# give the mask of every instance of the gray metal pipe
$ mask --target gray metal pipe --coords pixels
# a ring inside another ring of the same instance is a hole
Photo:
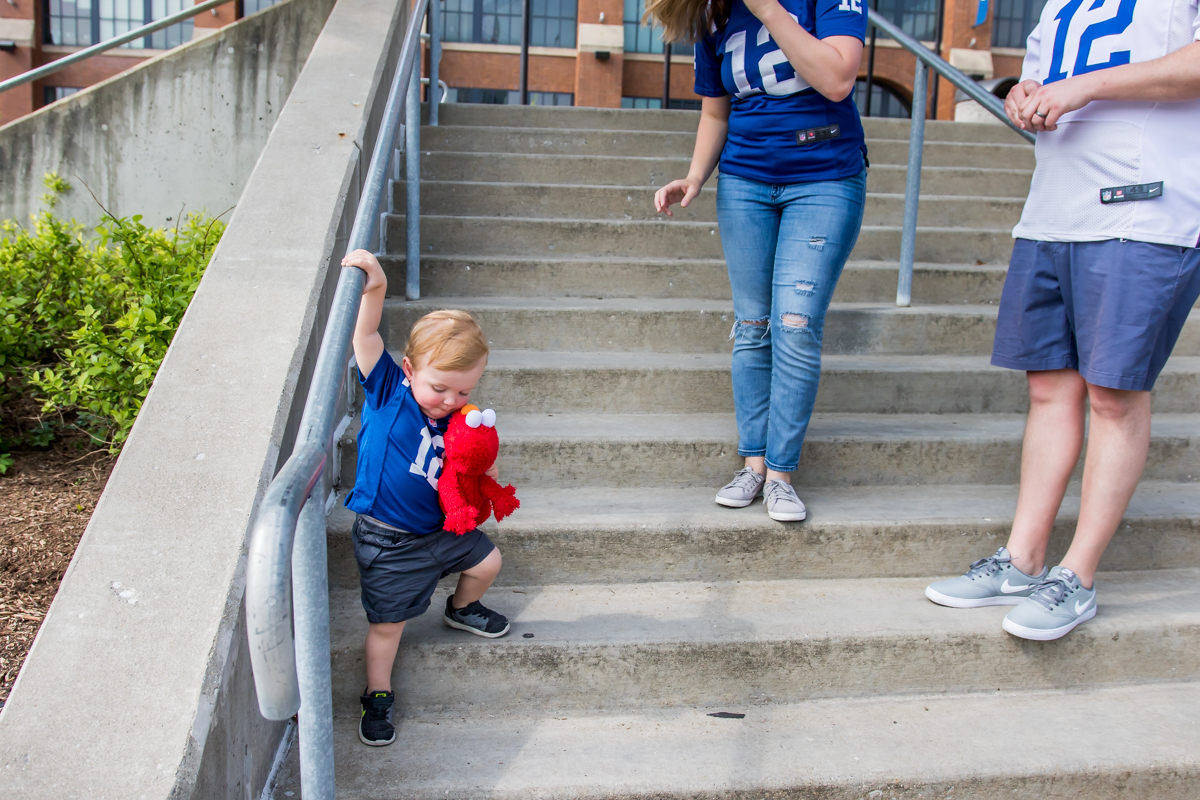
[[[405,136],[406,188],[406,299],[410,300],[420,300],[420,161],[419,157],[420,139],[420,86],[419,73],[414,72],[407,98]]]
[[[906,307],[911,304],[911,296],[919,204],[919,198],[929,77],[928,69],[922,60],[918,59],[915,68],[908,161],[897,296],[897,306]]]
[[[429,10],[428,14],[431,39],[430,44],[429,93],[428,95],[429,115],[429,126],[436,127],[439,123],[439,106],[441,102],[439,95],[440,89],[439,70],[442,53],[441,30],[441,0],[429,0]]]
[[[292,575],[295,617],[296,657],[301,705],[299,711],[299,758],[304,800],[334,800],[335,781],[334,776],[327,551],[325,507],[319,483],[316,490],[310,495],[300,515],[292,557]]]

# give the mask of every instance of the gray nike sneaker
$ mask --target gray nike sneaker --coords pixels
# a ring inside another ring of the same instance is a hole
[[[926,598],[941,605],[958,608],[973,608],[997,605],[1016,605],[1024,601],[1046,577],[1048,571],[1045,567],[1039,576],[1026,575],[1011,563],[1011,556],[1005,547],[1000,547],[994,555],[972,563],[966,573],[956,578],[936,582],[929,585],[925,590]]]
[[[723,487],[717,492],[715,500],[717,504],[729,507],[739,508],[749,506],[762,490],[765,478],[748,467],[735,472],[734,479]]]
[[[1028,598],[1006,615],[1002,624],[1004,630],[1017,637],[1039,641],[1048,641],[1063,637],[1081,623],[1093,618],[1097,611],[1095,586],[1091,589],[1084,588],[1073,570],[1056,565]]]
[[[764,502],[770,518],[777,521],[803,521],[806,517],[806,507],[798,497],[793,487],[784,481],[776,480],[768,480],[765,485]]]

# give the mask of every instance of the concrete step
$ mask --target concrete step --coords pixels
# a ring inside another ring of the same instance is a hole
[[[579,353],[520,350],[492,350],[488,368],[474,395],[476,402],[511,410],[534,409],[548,413],[650,413],[670,410],[676,413],[733,412],[729,354],[622,353],[618,352]],[[965,413],[1023,413],[1028,407],[1025,373],[991,366],[988,356],[879,356],[825,355],[816,403],[817,412],[954,414]],[[1152,402],[1157,413],[1193,413],[1200,388],[1200,357],[1178,357],[1169,361],[1155,388]]]
[[[654,209],[654,187],[563,184],[487,183],[464,181],[423,181],[421,189],[422,214],[491,217],[511,217],[545,219],[657,220],[665,217]],[[920,200],[918,225],[932,227],[999,228],[1009,232],[1019,222],[1024,203],[1024,199],[950,195],[925,195]],[[868,193],[863,224],[899,226],[903,224],[905,199],[903,194]],[[687,208],[676,208],[673,215],[681,220],[716,223],[717,219],[716,190],[715,186],[705,189]],[[396,208],[402,208],[406,183],[396,186]]]
[[[386,338],[398,348],[405,340],[413,322],[435,308],[462,308],[475,315],[495,349],[582,352],[718,353],[731,351],[732,306],[728,302],[711,300],[624,298],[599,300],[587,298],[465,298],[444,297],[414,302],[388,300],[385,305]],[[998,307],[993,305],[922,305],[903,308],[885,304],[834,303],[827,313],[823,335],[823,353],[831,355],[990,355]],[[1200,356],[1200,312],[1192,311],[1174,351],[1177,356]]]
[[[698,111],[609,109],[574,107],[527,107],[473,104],[443,104],[440,109],[440,124],[446,126],[509,127],[555,128],[560,129],[673,131],[695,133],[700,116]],[[1024,140],[1005,126],[984,124],[928,120],[926,124],[926,140],[932,142],[944,141],[1025,144]],[[862,123],[868,138],[909,140],[910,123],[908,119],[863,118]],[[428,105],[422,111],[422,120],[428,122]]]
[[[607,486],[642,490],[648,487],[720,487],[743,462],[737,455],[738,437],[733,414],[709,413],[679,414],[664,413],[620,414],[514,412],[501,408],[497,425],[502,443],[498,463],[506,482],[551,487]],[[1018,481],[1024,414],[875,414],[819,413],[812,416],[795,482],[798,487],[976,484],[1014,484]],[[1145,479],[1200,483],[1200,414],[1160,414],[1155,417]],[[355,475],[356,435],[353,426],[342,439],[342,475]]]
[[[630,298],[598,300],[586,298],[457,298],[418,301],[388,300],[385,305],[387,341],[400,348],[415,321],[433,308],[463,308],[475,316],[495,349],[575,352],[728,353],[732,348],[729,338],[734,319],[731,305],[725,301]],[[990,355],[996,316],[996,305],[918,306],[899,308],[894,305],[837,303],[831,306],[825,320],[823,347],[825,354]]]
[[[691,158],[550,155],[542,154],[462,152],[429,152],[422,154],[422,176],[424,180],[561,184],[660,186],[671,180],[686,175]],[[922,191],[927,194],[976,195],[1024,199],[1028,193],[1032,174],[1031,169],[998,169],[971,167],[942,167],[925,165],[922,169]],[[868,191],[902,194],[905,190],[906,165],[872,164],[868,175]],[[403,207],[403,198],[397,196],[397,208]]]
[[[421,288],[423,298],[469,296],[480,298],[501,296],[618,298],[651,297],[666,299],[693,298],[728,301],[731,292],[723,259],[698,259],[609,257],[600,260],[586,257],[487,257],[427,255],[421,259]],[[912,295],[918,302],[930,304],[998,304],[1007,268],[1000,265],[915,264]],[[849,261],[843,270],[835,294],[835,302],[885,303],[894,301],[899,267],[894,261]],[[404,256],[383,256],[382,261],[393,294],[403,292],[406,270]]]
[[[633,130],[540,128],[489,126],[443,126],[432,128],[426,126],[421,129],[421,151],[508,153],[533,153],[594,156],[691,157],[695,141],[695,132]],[[923,163],[932,166],[986,167],[1004,169],[1032,169],[1035,164],[1032,145],[1020,144],[957,142],[927,142],[923,154]],[[866,139],[866,147],[871,164],[907,164],[909,141],[894,139]]]
[[[398,721],[399,747],[369,749],[358,742],[354,717],[344,714],[335,720],[334,748],[339,797],[349,800],[437,800],[487,797],[493,800],[651,800],[827,798],[831,800],[909,800],[952,797],[961,800],[1038,797],[1047,800],[1181,800],[1192,796],[1199,776],[1200,728],[1195,722],[1196,684],[1187,682],[1070,690],[914,695],[890,698],[836,699],[781,705],[714,706],[576,713],[502,713],[480,708],[468,713],[424,714]],[[275,796],[300,792],[296,748],[292,748]],[[997,741],[1003,720],[1025,720],[1025,734]],[[720,719],[706,715],[722,711],[745,712],[745,719]],[[734,678],[745,685],[753,672]]]
[[[421,215],[421,244],[422,254],[482,256],[566,256],[597,258],[724,258],[716,224],[666,219],[641,221],[633,220],[541,219]],[[920,262],[947,263],[1008,264],[1013,244],[1010,228],[943,228],[919,227],[915,247],[915,259]],[[900,251],[901,227],[897,226],[863,226],[850,258],[858,260],[897,260]],[[404,253],[405,217],[397,214],[387,217],[387,253]]]
[[[619,585],[538,585],[498,588],[487,595],[488,605],[511,619],[512,632],[503,639],[488,640],[445,627],[440,615],[449,587],[436,591],[431,611],[407,624],[393,681],[400,708],[407,713],[475,709],[556,712],[690,706],[743,708],[824,698],[942,692],[1072,689],[1132,681],[1195,681],[1200,675],[1200,569],[1097,574],[1097,616],[1062,642],[1038,643],[1013,638],[1000,627],[1008,608],[948,609],[929,602],[922,593],[930,578],[663,582]],[[331,591],[331,649],[335,657],[334,714],[353,717],[363,681],[361,646],[367,625],[356,588]]]
[[[959,574],[973,561],[991,553],[1007,540],[1016,506],[1016,485],[977,485],[818,487],[801,489],[809,517],[803,524],[773,522],[759,501],[744,509],[728,509],[714,504],[715,486],[633,492],[593,486],[563,489],[523,483],[515,484],[522,508],[501,523],[489,521],[484,526],[503,554],[504,566],[496,585],[505,587],[546,584],[621,584],[664,581],[896,578]],[[1142,481],[1100,566],[1107,571],[1200,568],[1200,494],[1193,483]],[[335,589],[352,590],[359,584],[350,536],[354,515],[339,503],[329,522],[330,582]],[[1079,482],[1071,486],[1057,520],[1047,557],[1054,564],[1065,554],[1078,519]]]

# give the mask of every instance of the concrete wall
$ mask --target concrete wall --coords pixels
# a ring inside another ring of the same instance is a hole
[[[284,727],[259,717],[245,638],[244,587],[246,541],[263,491],[289,451],[333,285],[358,196],[364,153],[370,152],[407,13],[405,0],[338,0],[281,113],[162,367],[7,703],[0,715],[0,798],[195,798],[258,798]]]
[[[168,52],[135,68],[0,128],[0,218],[24,222],[41,207],[42,175],[55,170],[76,188],[60,205],[60,213],[91,226],[103,215],[88,189],[115,215],[143,214],[148,224],[166,225],[184,208],[218,215],[235,205],[332,5],[334,0],[289,0],[215,34]]]

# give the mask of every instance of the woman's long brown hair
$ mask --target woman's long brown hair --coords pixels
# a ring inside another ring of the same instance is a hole
[[[723,28],[727,23],[730,15],[732,0],[647,0],[642,23],[662,25],[663,31],[663,41],[669,43],[683,42],[690,43],[698,41],[713,30]]]

